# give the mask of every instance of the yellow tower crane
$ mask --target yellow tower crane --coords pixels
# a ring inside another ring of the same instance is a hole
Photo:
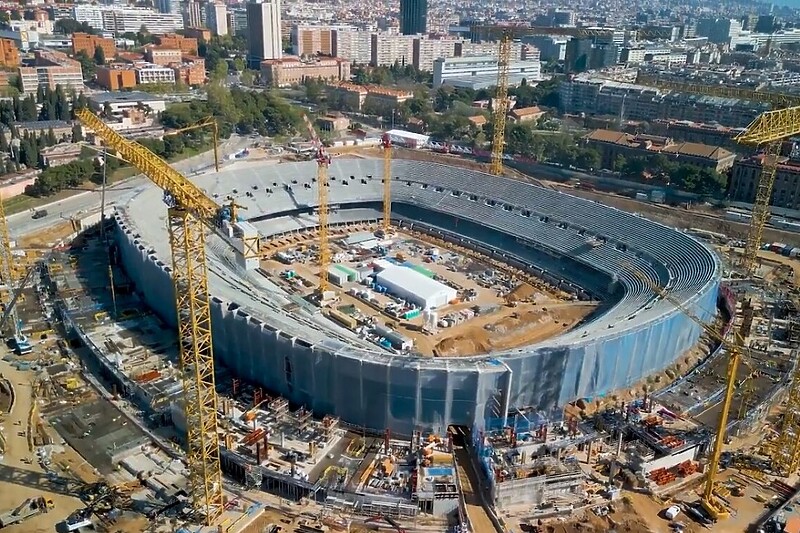
[[[168,227],[177,314],[180,364],[187,431],[187,453],[188,479],[194,508],[209,526],[221,515],[224,509],[222,478],[220,466],[217,414],[209,292],[204,232],[208,228],[215,228],[220,222],[222,208],[189,180],[145,147],[118,134],[88,109],[76,110],[76,117],[124,159],[134,166],[164,191],[164,200],[168,208]]]
[[[392,202],[391,199],[391,182],[392,178],[391,173],[392,147],[391,139],[388,133],[384,133],[381,138],[381,143],[383,159],[383,213],[382,228],[386,236],[390,233]]]
[[[498,40],[498,62],[496,96],[492,106],[493,130],[490,170],[493,175],[501,175],[503,170],[503,159],[505,144],[505,129],[506,119],[509,109],[508,93],[509,73],[513,40],[526,36],[537,35],[557,35],[581,38],[591,37],[604,38],[613,38],[615,30],[602,28],[566,27],[537,27],[517,25],[475,25],[470,29],[482,38]],[[631,30],[637,38],[671,38],[671,32],[663,29],[650,29],[646,30]]]
[[[220,168],[219,162],[218,149],[219,138],[218,123],[214,117],[208,116],[188,126],[181,128],[168,131],[163,135],[166,136],[175,135],[184,132],[207,127],[211,127],[213,138],[213,146],[215,166],[216,172],[219,172]]]
[[[758,179],[742,264],[747,275],[752,277],[758,264],[757,253],[760,248],[764,229],[770,214],[769,207],[782,141],[791,135],[782,134],[788,129],[785,124],[773,134],[765,135],[765,128],[773,128],[782,115],[771,116],[769,126],[761,123],[762,118],[758,117],[744,132],[735,138],[738,143],[760,146],[764,152],[761,171]],[[680,92],[740,99],[770,104],[773,110],[778,111],[800,105],[800,97],[792,95],[713,85],[704,85],[670,81],[639,75],[635,83]],[[757,124],[759,131],[752,131]]]
[[[2,281],[6,288],[7,299],[3,304],[8,307],[8,318],[12,323],[8,337],[13,337],[15,343],[24,342],[24,338],[20,330],[19,319],[14,303],[15,291],[14,261],[12,255],[10,235],[5,214],[2,197],[0,197],[0,276],[2,276]]]
[[[324,301],[324,295],[329,289],[328,270],[331,262],[330,255],[328,221],[329,209],[328,196],[329,190],[328,169],[331,162],[331,158],[318,136],[312,124],[306,115],[302,115],[310,138],[315,147],[315,160],[318,166],[317,175],[318,194],[319,254],[319,281],[318,295],[321,306]]]
[[[662,288],[641,272],[634,270],[629,264],[625,268],[649,287],[651,291],[674,306],[699,326],[705,333],[725,346],[729,355],[728,365],[726,371],[725,385],[720,414],[712,451],[709,458],[704,490],[701,503],[706,512],[715,520],[726,518],[731,514],[723,501],[719,497],[715,481],[719,468],[719,462],[724,445],[730,410],[737,384],[737,374],[742,357],[744,341],[740,331],[734,331],[734,341],[730,342],[714,329],[698,317],[681,302],[669,294],[666,289]]]

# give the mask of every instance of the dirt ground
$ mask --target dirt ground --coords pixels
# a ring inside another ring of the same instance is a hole
[[[48,247],[54,243],[72,234],[75,230],[72,221],[66,220],[62,222],[41,231],[29,234],[19,238],[17,241],[18,248],[31,248]]]
[[[466,323],[443,331],[441,335],[447,335],[436,343],[432,350],[434,354],[442,356],[469,355],[513,348],[530,344],[556,335],[571,328],[595,308],[595,304],[585,303],[555,304],[551,307],[537,308],[527,305],[521,305],[516,308],[503,308],[496,313],[476,318]],[[418,346],[423,347],[423,340],[418,340]],[[429,341],[430,337],[423,337],[424,341]]]
[[[49,533],[55,530],[55,526],[75,510],[84,506],[76,496],[47,489],[54,487],[48,481],[46,475],[36,460],[35,454],[29,450],[26,433],[31,406],[31,374],[19,371],[4,361],[0,361],[0,372],[14,385],[16,400],[11,413],[3,418],[2,430],[7,442],[7,449],[0,466],[0,512],[14,508],[30,497],[43,496],[54,501],[54,509],[48,513],[31,518],[22,523],[4,529],[4,533]],[[70,448],[64,447],[65,453],[53,455],[53,465],[68,465],[73,472],[91,475],[86,481],[92,481],[91,474],[92,468],[87,469],[82,458]],[[60,441],[57,437],[53,440],[58,444]]]

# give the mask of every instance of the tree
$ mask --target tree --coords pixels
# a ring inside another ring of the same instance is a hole
[[[113,114],[113,109],[110,103],[111,102],[105,101],[103,107],[103,112],[104,116],[108,118],[112,116]]]
[[[97,45],[94,52],[94,61],[96,65],[104,65],[106,61],[105,52],[101,46]]]
[[[79,123],[75,123],[72,128],[72,141],[73,143],[77,143],[83,141],[83,136],[81,127]]]
[[[52,146],[58,143],[57,142],[57,141],[55,133],[53,128],[51,126],[48,130],[46,139],[48,146]]]
[[[6,137],[5,132],[0,132],[0,152],[5,153],[7,153],[9,149],[9,145],[7,140]]]
[[[321,102],[323,94],[323,86],[322,82],[318,79],[314,78],[308,78],[304,80],[305,91],[306,93],[306,98],[309,102],[317,104]]]
[[[69,35],[76,33],[81,33],[98,34],[99,32],[85,22],[77,22],[75,19],[59,19],[55,21],[54,28],[57,33]]]
[[[241,73],[245,70],[246,66],[244,59],[240,57],[238,57],[234,59],[233,64],[237,72]]]
[[[215,66],[211,74],[212,81],[220,82],[225,80],[228,74],[228,68],[227,61],[219,61]]]
[[[82,50],[76,54],[75,58],[81,65],[84,80],[91,80],[94,78],[96,67],[94,60],[88,56],[84,50]]]
[[[613,161],[612,166],[612,170],[618,172],[622,172],[627,162],[625,157],[621,154],[617,154]]]
[[[20,93],[24,93],[24,87],[23,83],[22,76],[18,75],[14,77],[14,85]]]
[[[35,121],[37,118],[37,108],[34,96],[31,94],[22,101],[21,110],[21,116],[17,117],[20,122],[31,121]]]

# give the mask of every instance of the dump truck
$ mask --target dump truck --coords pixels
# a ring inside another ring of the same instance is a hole
[[[0,529],[15,524],[22,522],[31,517],[41,514],[46,513],[55,506],[52,500],[40,496],[25,500],[24,502],[14,509],[0,513]]]

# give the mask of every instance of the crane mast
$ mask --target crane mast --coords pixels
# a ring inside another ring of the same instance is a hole
[[[391,139],[388,133],[384,133],[381,138],[381,146],[383,150],[383,214],[382,227],[384,234],[388,234],[390,230],[392,205],[391,194],[391,171],[392,149]]]
[[[503,175],[503,157],[505,145],[505,127],[509,106],[508,97],[509,65],[511,58],[511,51],[512,33],[504,32],[500,39],[498,53],[497,88],[493,109],[493,135],[490,170],[493,175]]]
[[[119,135],[88,109],[76,110],[76,117],[122,157],[133,165],[164,191],[164,200],[168,208],[169,241],[172,255],[172,273],[176,302],[180,372],[183,386],[183,404],[187,433],[186,457],[192,504],[195,511],[202,515],[207,526],[213,524],[224,510],[219,444],[210,305],[204,234],[207,226],[213,228],[220,222],[220,207],[200,189],[148,149]]]
[[[14,270],[14,262],[11,247],[11,240],[4,209],[2,196],[0,198],[0,255],[0,274],[6,287],[8,299],[5,303],[6,308],[5,312],[8,316],[4,318],[11,321],[10,335],[6,335],[6,337],[13,336],[14,346],[17,352],[30,351],[30,346],[26,338],[22,333],[19,319],[15,303],[19,294],[15,291],[16,281]]]
[[[569,27],[541,27],[518,25],[473,25],[470,30],[482,38],[493,39],[498,39],[498,52],[497,83],[495,99],[493,106],[493,132],[490,165],[490,172],[494,175],[501,175],[503,167],[503,157],[505,146],[505,131],[506,117],[509,110],[508,97],[509,74],[511,58],[512,41],[516,38],[533,35],[560,35],[576,37],[613,37],[614,30],[599,28]],[[633,30],[636,36],[648,38],[670,38],[672,33],[661,29],[649,29],[647,30]]]
[[[317,164],[318,205],[319,247],[319,281],[318,295],[320,299],[320,306],[323,302],[325,293],[329,290],[328,270],[330,266],[330,254],[328,221],[329,213],[329,189],[328,170],[331,162],[331,158],[317,134],[307,115],[303,115],[303,119],[316,152],[314,158]]]
[[[759,146],[762,150],[762,164],[754,196],[752,214],[750,219],[742,262],[742,266],[747,277],[754,274],[758,264],[758,256],[765,227],[770,215],[770,202],[776,174],[782,140],[791,136],[787,131],[792,131],[793,127],[787,123],[781,114],[772,111],[760,116],[742,133],[735,138],[738,143]],[[667,90],[671,90],[693,94],[717,96],[727,98],[737,98],[751,101],[768,103],[774,108],[790,109],[794,106],[800,106],[800,97],[794,95],[722,86],[713,86],[665,80],[639,75],[635,83]],[[768,126],[761,121],[766,114],[769,122]],[[764,136],[768,127],[771,135]],[[757,124],[759,128],[757,133],[753,129]]]
[[[165,133],[164,136],[175,135],[184,132],[207,127],[211,127],[213,138],[213,147],[215,167],[215,171],[219,172],[220,168],[218,151],[219,137],[219,130],[217,121],[214,117],[208,116],[188,126],[170,131]]]
[[[719,470],[719,462],[723,450],[729,415],[736,387],[736,379],[741,357],[743,340],[739,332],[735,332],[735,342],[730,342],[698,317],[678,300],[644,274],[627,265],[628,269],[657,295],[670,303],[696,324],[707,334],[725,346],[729,354],[724,393],[719,418],[712,449],[709,459],[703,495],[701,502],[702,506],[715,520],[729,516],[729,511],[715,494],[715,479]]]

